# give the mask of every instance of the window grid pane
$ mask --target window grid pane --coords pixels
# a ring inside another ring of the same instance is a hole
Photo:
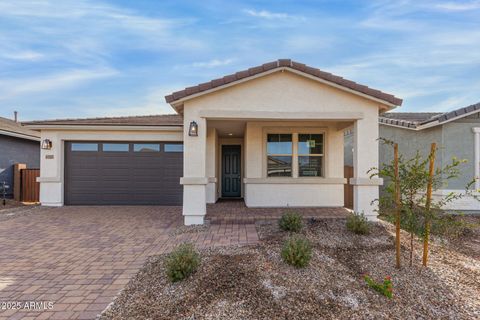
[[[273,177],[284,176],[291,177],[292,175],[292,156],[268,156],[267,163],[267,176],[269,177]]]
[[[292,141],[292,134],[267,134],[267,151],[268,155],[291,155],[293,146]]]
[[[106,152],[128,152],[129,150],[129,144],[113,143],[104,143],[103,146],[103,151]]]
[[[299,156],[298,158],[299,170],[299,177],[319,177],[323,176],[323,156]]]
[[[134,144],[134,152],[159,152],[160,150],[160,145],[158,144]]]
[[[164,147],[164,151],[167,152],[183,152],[183,144],[165,144]]]
[[[298,134],[298,155],[311,155],[315,154],[319,155],[323,155],[323,134]]]
[[[98,144],[96,143],[72,143],[71,146],[71,151],[98,151]]]

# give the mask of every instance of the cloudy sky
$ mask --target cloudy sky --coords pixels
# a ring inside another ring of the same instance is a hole
[[[164,96],[172,91],[279,58],[290,58],[404,98],[404,106],[397,111],[444,111],[480,102],[480,1],[405,0],[385,1],[283,1],[279,0],[263,1],[172,1],[138,0],[134,1],[68,0],[0,0],[0,116],[11,117],[15,109],[19,111],[21,120],[171,113],[171,109],[164,101]]]

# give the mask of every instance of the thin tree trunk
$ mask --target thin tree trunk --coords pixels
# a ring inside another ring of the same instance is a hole
[[[423,256],[422,263],[425,268],[428,262],[429,241],[430,231],[431,217],[430,212],[432,192],[433,179],[436,148],[436,143],[431,143],[431,150],[429,160],[430,160],[429,167],[429,178],[427,187],[426,202],[426,207],[424,227],[423,251]]]
[[[414,244],[414,232],[416,224],[415,221],[415,214],[414,199],[415,195],[410,194],[409,197],[409,204],[410,208],[409,217],[410,239],[410,258],[409,265],[411,268],[413,264]]]
[[[414,233],[412,230],[410,233],[410,260],[409,265],[411,268],[413,264],[413,260],[414,244]]]
[[[396,247],[396,267],[399,268],[401,267],[401,254],[400,227],[400,223],[401,219],[400,218],[401,211],[400,192],[399,172],[398,155],[398,145],[396,142],[394,145],[394,155],[395,177],[395,199],[396,213],[395,211],[396,219],[396,237],[395,241]]]

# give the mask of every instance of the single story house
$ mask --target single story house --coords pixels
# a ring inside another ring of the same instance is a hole
[[[459,178],[449,180],[442,189],[437,191],[435,197],[445,196],[451,192],[460,193],[465,193],[466,186],[475,179],[475,183],[469,187],[475,193],[480,196],[480,103],[447,112],[438,112],[424,113],[418,112],[406,113],[388,112],[379,117],[380,137],[397,142],[399,146],[399,152],[408,158],[413,157],[418,149],[425,158],[429,154],[431,143],[435,142],[439,150],[436,155],[436,162],[438,166],[444,166],[451,162],[452,158],[467,159],[466,163],[461,165],[461,174]],[[472,196],[467,195],[446,205],[444,209],[466,211],[471,210],[480,212],[480,202]],[[353,132],[349,131],[345,137],[345,164],[353,167]],[[393,157],[393,149],[389,146],[380,143],[379,150],[379,164],[392,162]]]
[[[40,136],[39,132],[28,129],[18,122],[15,115],[15,120],[0,117],[0,196],[2,196],[2,185],[4,182],[6,186],[8,186],[6,195],[10,199],[13,195],[13,183],[14,185],[13,170],[14,164],[19,163],[26,164],[27,167],[36,168],[40,168]]]
[[[40,198],[43,205],[55,206],[89,204],[145,204],[182,205],[185,224],[203,224],[206,213],[206,203],[214,203],[220,198],[243,198],[247,207],[343,207],[344,201],[344,129],[352,126],[355,132],[354,175],[350,182],[354,185],[354,210],[363,212],[373,221],[376,217],[375,206],[371,201],[377,198],[382,179],[369,179],[367,170],[378,165],[378,124],[379,114],[401,105],[402,99],[288,59],[281,59],[175,92],[165,97],[178,115],[91,119],[40,121],[28,123],[32,129],[40,130],[43,146],[41,157]]]

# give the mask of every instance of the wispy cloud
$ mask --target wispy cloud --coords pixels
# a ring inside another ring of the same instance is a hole
[[[214,59],[207,61],[199,62],[195,62],[191,64],[192,67],[199,68],[213,68],[221,66],[225,66],[230,64],[235,60],[230,58],[228,59]]]
[[[44,56],[56,59],[60,56],[74,63],[88,64],[92,60],[101,59],[122,47],[141,49],[151,51],[164,51],[194,49],[202,48],[202,42],[195,37],[181,34],[178,29],[191,23],[189,19],[176,19],[156,17],[143,15],[128,9],[89,0],[41,1],[26,0],[21,2],[15,1],[6,1],[0,2],[0,17],[4,22],[4,26],[0,26],[2,41],[13,42],[26,46],[34,44],[43,48],[55,48],[55,50],[46,50]]]
[[[304,17],[302,16],[298,16],[285,13],[281,12],[272,12],[267,10],[263,10],[245,9],[244,12],[248,15],[253,17],[271,20],[276,19],[304,19]]]
[[[6,59],[12,60],[29,61],[36,61],[40,60],[44,58],[44,54],[30,50],[18,51],[10,51],[6,50],[8,51],[0,51],[0,56]]]
[[[303,2],[263,1],[260,7],[237,0],[215,5],[216,1],[199,3],[162,1],[143,2],[100,0],[0,0],[0,113],[11,114],[13,106],[26,118],[38,118],[38,110],[48,117],[71,117],[145,114],[171,112],[163,97],[172,91],[279,58],[291,58],[396,95],[405,99],[403,110],[415,111],[457,107],[480,99],[480,84],[476,76],[480,71],[480,22],[478,18],[480,0],[381,0],[367,1],[347,0],[340,4],[334,1]]]
[[[59,90],[70,87],[93,80],[96,80],[117,75],[118,71],[108,68],[101,68],[99,69],[71,70],[64,72],[26,79],[4,80],[0,81],[0,99],[7,99],[22,94],[26,94],[54,90],[58,93]]]
[[[446,11],[465,11],[476,10],[480,9],[480,1],[467,1],[465,2],[459,1],[455,2],[449,2],[439,3],[435,4],[435,8],[437,8]]]

